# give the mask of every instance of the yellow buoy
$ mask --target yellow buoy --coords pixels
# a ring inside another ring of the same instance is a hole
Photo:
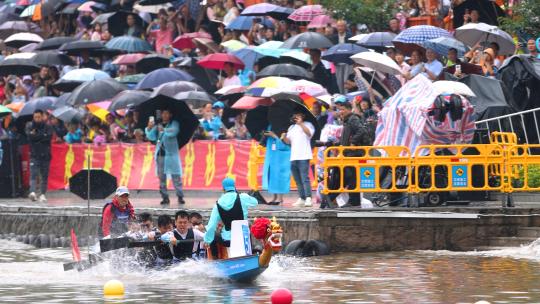
[[[103,288],[103,292],[105,296],[123,296],[124,294],[124,286],[122,282],[118,280],[111,280],[107,282],[106,282]]]

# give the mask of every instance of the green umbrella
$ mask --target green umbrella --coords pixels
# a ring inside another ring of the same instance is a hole
[[[2,105],[0,105],[0,118],[10,115],[13,112],[10,109]]]
[[[120,77],[114,78],[118,81],[122,83],[133,84],[135,84],[139,82],[143,79],[146,74],[144,74],[140,73],[142,74],[137,74]]]

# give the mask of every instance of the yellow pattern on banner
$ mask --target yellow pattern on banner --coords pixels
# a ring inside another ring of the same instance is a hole
[[[89,144],[88,147],[84,150],[85,152],[84,156],[83,169],[92,168],[93,156],[94,151],[93,150],[90,146]]]
[[[194,145],[191,141],[183,148],[187,150],[186,151],[184,161],[183,180],[183,184],[187,186],[191,186],[193,177],[193,167],[195,159]]]
[[[226,176],[232,178],[232,179],[236,179],[236,177],[233,173],[233,169],[235,162],[235,150],[233,144],[229,144],[229,155],[227,158],[227,162],[228,170]]]
[[[143,159],[143,165],[141,171],[141,177],[139,185],[139,188],[143,188],[144,181],[147,174],[150,170],[152,165],[153,157],[154,159],[153,151],[150,145],[147,145],[147,149]]]
[[[134,150],[133,146],[128,146],[124,151],[124,161],[122,166],[121,177],[120,181],[118,185],[124,185],[124,186],[129,184],[129,180],[131,172],[131,169],[133,157],[133,150]]]
[[[205,176],[205,186],[209,186],[212,182],[214,178],[215,172],[215,151],[216,153],[215,143],[210,143],[206,146],[208,146],[208,152],[206,156],[206,165]]]
[[[111,149],[109,145],[108,145],[107,144],[104,157],[104,161],[103,170],[109,173],[112,166],[111,151]]]
[[[64,185],[68,185],[69,184],[69,180],[72,176],[72,168],[74,161],[75,158],[73,150],[71,143],[69,146],[68,144],[68,150],[65,157],[65,162],[64,181]]]
[[[258,144],[254,142],[252,142],[250,149],[248,163],[247,162],[248,169],[247,167],[248,173],[247,172],[248,187],[251,189],[258,189],[258,183],[257,176],[259,168],[260,162],[259,157],[260,159]]]

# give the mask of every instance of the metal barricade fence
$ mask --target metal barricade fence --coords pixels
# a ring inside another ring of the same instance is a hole
[[[332,147],[325,149],[325,159],[322,165],[324,172],[324,194],[350,192],[409,192],[411,187],[406,174],[411,171],[411,154],[409,148],[402,146],[353,147],[347,146],[341,147]]]
[[[437,145],[419,146],[416,150],[412,162],[414,169],[413,186],[412,192],[457,191],[502,191],[504,187],[504,151],[501,145],[493,144],[485,144],[479,145],[470,144],[466,145]]]

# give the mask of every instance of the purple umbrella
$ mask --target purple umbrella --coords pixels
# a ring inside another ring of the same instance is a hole
[[[155,88],[164,83],[180,80],[185,81],[191,81],[194,79],[191,75],[184,71],[172,68],[161,68],[150,73],[145,76],[137,85],[134,89],[140,90],[147,89],[151,89]]]

